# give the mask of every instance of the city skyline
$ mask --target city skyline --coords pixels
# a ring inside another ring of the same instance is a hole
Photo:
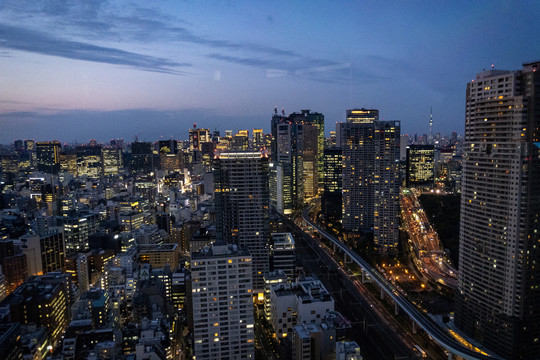
[[[268,133],[274,105],[288,113],[303,108],[325,114],[327,133],[334,129],[333,123],[344,121],[346,108],[364,107],[381,109],[381,120],[402,120],[403,133],[429,133],[430,107],[433,107],[434,133],[463,132],[464,85],[479,68],[513,69],[523,62],[537,60],[540,46],[526,41],[522,34],[539,32],[540,24],[533,19],[540,9],[537,3],[510,4],[503,2],[411,6],[399,3],[389,7],[374,2],[306,5],[302,3],[196,3],[152,4],[150,9],[144,2],[38,2],[0,3],[0,64],[4,70],[0,78],[4,85],[0,91],[0,143],[7,144],[17,139],[75,141],[84,142],[91,138],[105,141],[113,137],[122,137],[129,141],[137,134],[141,140],[187,138],[186,129],[194,123],[213,130],[264,128]]]

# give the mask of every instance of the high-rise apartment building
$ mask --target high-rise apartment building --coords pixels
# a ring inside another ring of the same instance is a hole
[[[398,238],[399,194],[399,162],[400,140],[400,121],[379,121],[378,110],[368,109],[347,110],[347,122],[338,124],[337,130],[340,136],[340,142],[343,154],[343,175],[342,179],[343,199],[342,206],[343,212],[342,217],[344,229],[353,232],[373,232],[375,246],[383,252],[397,247]]]
[[[435,171],[434,161],[435,157],[435,149],[434,145],[409,145],[406,150],[406,187],[430,188],[434,187]]]
[[[459,283],[456,298],[455,323],[460,329],[503,357],[509,359],[533,359],[540,354],[540,264],[539,228],[540,214],[540,62],[524,64],[523,69],[516,71],[488,70],[477,74],[474,80],[467,84],[464,153],[462,183],[459,272]]]
[[[36,142],[37,167],[38,171],[56,174],[60,169],[60,157],[61,143],[58,141],[48,141],[44,142]]]
[[[214,170],[216,219],[216,240],[236,245],[248,247],[253,259],[253,287],[262,293],[264,287],[263,275],[269,271],[269,253],[268,244],[270,236],[268,174],[268,157],[262,152],[236,152],[234,153],[221,153],[214,161]]]
[[[249,252],[246,248],[215,242],[211,248],[207,248],[191,255],[191,288],[193,319],[194,327],[193,331],[194,353],[197,359],[224,359],[237,360],[254,358],[254,325],[252,291],[252,260]]]

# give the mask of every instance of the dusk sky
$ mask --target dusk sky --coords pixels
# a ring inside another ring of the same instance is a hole
[[[137,133],[141,140],[152,141],[162,138],[186,139],[188,129],[195,122],[201,127],[218,131],[261,128],[268,132],[274,106],[288,113],[306,108],[325,114],[327,134],[337,122],[344,121],[346,108],[361,107],[378,108],[383,120],[402,120],[402,133],[428,133],[429,112],[433,106],[434,132],[463,132],[466,83],[477,73],[494,65],[496,69],[520,69],[523,62],[540,60],[540,1],[182,1],[0,0],[0,143],[8,144],[17,139],[53,140],[86,142],[93,137],[103,142],[119,136],[130,142]]]

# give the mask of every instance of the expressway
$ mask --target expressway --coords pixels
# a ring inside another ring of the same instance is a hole
[[[457,270],[450,265],[442,246],[436,230],[431,226],[426,214],[422,208],[414,190],[404,189],[400,196],[401,215],[403,220],[403,227],[408,232],[410,241],[414,246],[414,262],[419,271],[423,272],[433,281],[449,287],[455,290],[458,283],[457,274]]]
[[[309,216],[309,212],[313,206],[308,206],[303,210],[302,215],[303,220],[311,226],[317,229],[319,233],[338,247],[353,261],[362,268],[381,289],[419,326],[430,336],[444,348],[452,354],[456,355],[465,359],[477,360],[490,359],[501,359],[495,356],[491,356],[476,352],[463,345],[451,337],[447,332],[443,330],[434,322],[425,316],[413,305],[390,283],[374,268],[366,261],[342,242],[317,225]]]

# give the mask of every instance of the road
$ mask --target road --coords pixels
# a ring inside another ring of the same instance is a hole
[[[450,262],[444,251],[436,230],[432,227],[413,190],[405,189],[400,196],[401,214],[404,228],[408,232],[409,238],[414,248],[415,260],[415,264],[420,271],[425,273],[431,280],[449,287],[452,289],[457,289],[457,270],[451,266]]]
[[[302,217],[305,222],[319,231],[319,233],[338,247],[353,261],[364,270],[379,287],[412,319],[430,336],[445,349],[451,353],[464,358],[473,360],[494,359],[498,359],[498,357],[480,353],[465,346],[453,338],[444,330],[439,327],[434,321],[427,317],[422,313],[412,304],[383,276],[365,260],[347,246],[340,240],[336,238],[320,227],[309,217],[309,212],[312,206],[307,206],[302,213]]]

